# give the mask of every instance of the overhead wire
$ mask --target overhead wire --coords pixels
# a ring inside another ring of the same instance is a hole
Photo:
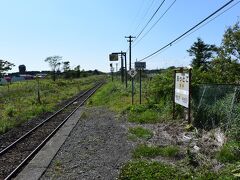
[[[163,0],[162,2],[153,14],[149,20],[139,33],[136,37],[135,42],[137,40],[140,35],[141,35],[148,25],[152,20],[157,13],[160,9],[166,0]]]
[[[155,0],[152,0],[145,12],[141,19],[143,19],[145,16],[146,18],[146,16],[151,8]],[[141,24],[141,22],[139,22],[137,26],[135,31],[137,31]]]
[[[163,4],[165,0],[163,0],[159,7],[157,9],[152,16],[148,22],[145,26],[141,31],[145,31],[144,30],[151,21],[156,14],[159,10]],[[152,0],[152,1],[146,11],[143,17],[145,17],[148,13],[153,4],[155,0]],[[143,6],[141,6],[141,8],[140,8],[138,13],[136,14],[140,14],[140,10],[142,9]],[[137,30],[141,24],[142,23],[139,23],[136,29]],[[129,50],[129,46],[126,50],[127,53]],[[134,43],[134,42],[138,37],[137,35],[136,39],[132,42]],[[139,34],[140,35],[142,32],[139,33]],[[135,18],[136,20],[137,15]]]
[[[145,3],[144,2],[146,1],[142,0],[142,2],[138,8],[137,12],[132,20],[131,26],[128,28],[128,31],[130,31],[134,28],[133,27],[132,25],[136,23],[133,23],[138,21],[138,18],[140,15]]]
[[[157,24],[164,16],[171,8],[176,2],[176,0],[174,0],[171,4],[167,9],[158,19],[151,27],[141,38],[142,39],[140,39],[134,44],[133,45],[134,48],[137,44],[139,44],[140,41],[154,28]]]
[[[175,42],[175,44],[179,42],[189,36],[195,32],[208,24],[223,14],[235,6],[239,3],[240,3],[240,1],[237,2],[222,12],[213,18],[202,25],[190,33],[180,39],[179,40]],[[150,60],[158,54],[155,54],[155,55],[147,59],[146,61],[149,61]],[[168,47],[161,51],[162,52],[163,52],[170,48],[172,46],[168,46]]]
[[[146,16],[153,5],[155,0],[152,0],[147,9],[142,17],[145,17]],[[135,18],[134,22],[136,20],[140,13],[143,7],[143,4],[145,3],[142,3],[140,8],[139,8],[138,12],[135,17],[134,20]],[[129,47],[127,47],[125,52],[127,53],[129,51]],[[141,24],[142,23],[139,23],[136,29],[137,30]],[[164,3],[162,2],[160,6]],[[161,8],[156,9],[158,10]]]
[[[234,1],[235,0],[231,0],[229,1],[221,7],[205,18],[194,26],[185,32],[175,39],[173,40],[169,43],[162,47],[156,51],[145,57],[140,60],[141,61],[142,61],[149,58],[158,53],[164,49],[170,46],[177,41],[182,38],[190,32],[199,26],[213,16],[219,12]]]
[[[145,3],[144,2],[145,2],[147,1],[142,0],[145,1],[140,4],[142,5],[139,7],[137,12],[133,20],[133,23],[130,24],[133,24],[136,20],[136,23],[139,16],[140,18],[140,15]],[[152,0],[152,2],[149,7],[149,9],[152,5],[152,3],[156,0]],[[141,23],[139,21],[139,23],[136,29],[137,30]],[[128,52],[129,51],[129,47],[128,47],[125,52]]]
[[[205,23],[203,24],[199,27],[190,33],[183,37],[177,41],[174,43],[176,43],[184,39],[189,36],[195,32],[208,24],[223,14],[235,6],[239,3],[240,3],[240,1],[237,1],[237,2],[222,12],[216,16]]]

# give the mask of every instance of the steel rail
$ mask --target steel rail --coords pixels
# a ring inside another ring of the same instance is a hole
[[[86,91],[79,96],[74,99],[62,108],[57,111],[42,122],[26,133],[19,138],[15,141],[9,145],[1,151],[0,152],[0,156],[7,152],[9,150],[13,147],[19,142],[25,138],[41,126],[61,112],[69,106],[74,102],[86,94],[94,88],[98,86],[100,84],[97,84],[97,85],[90,89]]]
[[[62,123],[58,125],[57,128],[54,129],[41,143],[17,166],[4,180],[8,180],[11,179],[16,176],[21,169],[21,168],[25,166],[32,157],[46,144],[49,140],[63,125],[78,109],[80,107],[95,93],[97,89],[101,87],[103,83],[99,83],[99,84],[87,91],[87,92],[91,92],[89,91],[93,90],[76,108],[61,122]],[[86,94],[85,92],[84,95]]]

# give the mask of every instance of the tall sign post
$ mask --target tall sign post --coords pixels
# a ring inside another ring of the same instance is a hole
[[[120,52],[115,52],[110,54],[109,56],[109,60],[112,61],[118,61],[118,56],[121,55],[121,78],[123,84],[124,81],[124,69],[123,56],[125,59],[125,68],[126,84],[126,89],[127,87],[127,63],[126,56],[126,52],[122,52],[122,51]],[[116,70],[117,72],[117,68],[116,66]],[[117,67],[117,64],[116,65]]]
[[[118,54],[117,53],[113,53],[109,55],[109,59],[111,62],[114,61],[118,61]],[[114,73],[113,63],[110,63],[110,68],[112,79],[113,82],[113,71]],[[117,68],[117,67],[116,66],[116,68]]]
[[[181,70],[175,70],[174,73],[174,82],[173,101],[173,119],[175,119],[175,104],[178,104],[188,109],[188,116],[187,114],[188,123],[191,123],[191,103],[190,99],[191,89],[191,69],[187,70],[179,69]]]
[[[131,69],[131,71],[130,69],[128,73],[131,77],[132,83],[132,106],[134,103],[134,78],[137,73],[138,72],[133,69]]]
[[[135,62],[135,69],[139,71],[140,75],[139,73],[140,77],[139,80],[140,78],[140,105],[142,101],[142,69],[143,71],[146,67],[146,62]]]

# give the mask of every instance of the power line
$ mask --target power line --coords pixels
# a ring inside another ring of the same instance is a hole
[[[137,22],[138,21],[138,17],[139,17],[141,13],[140,13],[142,10],[144,6],[144,2],[146,1],[142,0],[142,2],[140,6],[139,7],[137,12],[132,20],[132,23],[130,24],[136,24],[133,22]],[[135,27],[131,26],[128,28],[128,31],[134,30],[132,29]]]
[[[177,1],[175,0],[174,1],[167,9],[159,18],[151,27],[141,38],[142,39],[140,39],[132,46],[134,47],[149,33],[156,25],[163,17],[170,9],[175,3]]]
[[[175,43],[175,44],[180,41],[184,39],[189,36],[195,32],[208,24],[223,14],[235,6],[239,3],[240,3],[240,1],[237,2],[222,12],[213,18],[202,25],[190,33],[180,39],[176,42]],[[170,48],[172,46],[169,46],[162,51],[164,51]],[[153,56],[148,59],[146,61],[150,60],[155,56]]]
[[[162,1],[162,2],[156,10],[147,23],[136,37],[135,41],[139,36],[140,36],[148,25],[152,20],[156,14],[162,6],[165,1],[165,0]]]
[[[141,61],[142,61],[149,58],[154,55],[158,53],[169,46],[170,46],[175,42],[177,41],[190,32],[200,25],[213,16],[227,6],[233,2],[235,0],[231,0],[225,4],[220,8],[211,14],[207,17],[197,24],[181,35],[169,43],[158,50],[147,56],[140,60]]]
[[[216,16],[205,23],[190,33],[178,40],[178,42],[184,39],[192,34],[203,27],[211,22],[226,12],[235,6],[239,3],[240,3],[240,1],[237,2],[222,12]]]
[[[143,16],[140,18],[142,19],[147,15],[155,0],[152,0],[145,12]],[[141,22],[139,22],[136,28],[136,32],[138,30],[141,24]]]

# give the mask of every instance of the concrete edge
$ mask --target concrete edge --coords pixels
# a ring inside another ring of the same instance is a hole
[[[83,110],[84,109],[80,107],[68,120],[59,130],[45,145],[35,156],[21,172],[17,175],[16,180],[27,180],[25,179],[32,180],[36,180],[40,179],[61,147],[66,140],[70,133],[76,125],[78,122],[82,114]]]

